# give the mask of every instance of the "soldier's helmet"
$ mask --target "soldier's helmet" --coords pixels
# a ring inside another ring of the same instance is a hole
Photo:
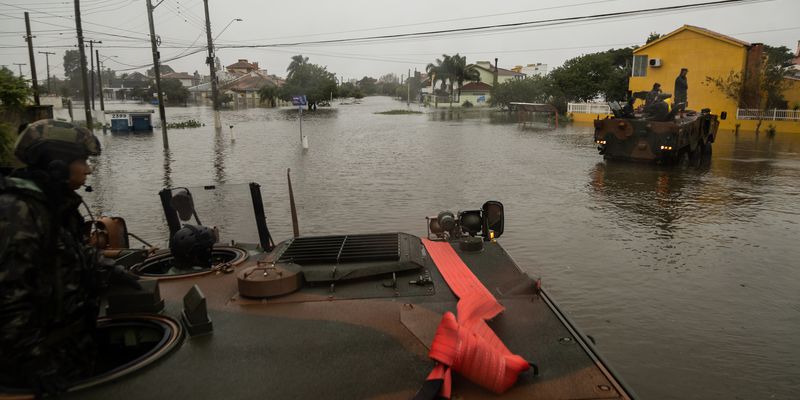
[[[15,154],[18,159],[29,166],[43,166],[52,161],[59,160],[69,163],[75,160],[101,154],[101,147],[98,138],[87,129],[65,121],[49,120],[40,120],[28,125],[19,136],[15,145]]]

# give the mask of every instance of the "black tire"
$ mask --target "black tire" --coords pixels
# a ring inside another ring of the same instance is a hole
[[[694,151],[688,150],[689,165],[693,167],[699,167],[701,163],[702,159],[702,155],[704,150],[702,143],[698,143]]]

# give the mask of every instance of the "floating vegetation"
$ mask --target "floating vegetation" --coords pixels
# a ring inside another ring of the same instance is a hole
[[[421,113],[423,112],[410,110],[395,109],[393,110],[385,111],[381,112],[377,112],[374,114],[390,115],[394,115],[415,114],[423,114]]]
[[[189,120],[175,123],[168,123],[167,126],[168,129],[174,129],[195,128],[205,126],[205,124],[203,124],[193,119]]]

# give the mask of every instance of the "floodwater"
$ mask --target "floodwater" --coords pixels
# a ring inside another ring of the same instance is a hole
[[[599,350],[642,399],[796,399],[800,390],[800,347],[795,343],[800,329],[800,135],[778,134],[772,139],[763,134],[720,132],[709,169],[700,170],[605,162],[594,148],[591,127],[571,125],[553,131],[544,124],[523,127],[487,111],[462,114],[441,111],[412,115],[379,115],[374,112],[407,107],[389,98],[365,98],[361,104],[344,104],[304,114],[303,131],[309,138],[310,150],[301,150],[296,109],[243,109],[222,112],[225,129],[215,134],[208,107],[167,108],[168,121],[198,119],[207,127],[169,131],[170,153],[164,154],[160,129],[152,134],[100,134],[104,149],[89,180],[96,190],[85,195],[93,212],[116,212],[126,217],[131,233],[163,243],[166,229],[156,194],[164,186],[230,185],[254,181],[261,183],[270,231],[278,240],[291,236],[285,169],[291,168],[302,234],[396,231],[425,235],[425,217],[439,211],[477,208],[487,199],[501,200],[506,206],[506,231],[500,241],[527,272],[542,277],[545,287],[583,331],[596,338]],[[216,205],[220,213],[247,209],[249,205],[227,200]]]

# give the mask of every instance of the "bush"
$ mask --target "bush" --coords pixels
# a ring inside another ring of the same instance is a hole
[[[0,123],[0,166],[6,167],[7,166],[19,166],[19,162],[14,155],[14,146],[17,136],[15,128],[8,124],[4,123]]]
[[[168,129],[176,129],[193,128],[197,128],[205,125],[201,123],[200,122],[193,119],[189,120],[175,123],[168,123],[167,126]]]

